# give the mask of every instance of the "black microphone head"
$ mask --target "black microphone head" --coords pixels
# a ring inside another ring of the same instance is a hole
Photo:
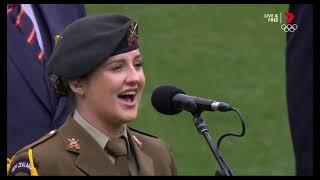
[[[184,94],[186,93],[184,91],[173,86],[168,85],[164,85],[158,87],[154,90],[151,98],[151,102],[153,106],[158,112],[168,115],[172,115],[180,113],[183,109],[177,107],[173,104],[172,100],[173,96],[179,93]]]

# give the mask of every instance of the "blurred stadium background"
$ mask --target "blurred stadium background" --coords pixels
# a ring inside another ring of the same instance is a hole
[[[268,23],[263,14],[272,13],[285,13],[288,9],[288,5],[283,4],[273,5],[268,4],[260,5],[239,4],[235,5],[198,5],[184,4],[179,5],[149,4],[114,5],[90,4],[86,6],[88,15],[113,12],[125,14],[135,19],[139,24],[140,45],[145,65],[146,84],[142,101],[139,118],[129,126],[163,138],[170,146],[175,156],[179,175],[212,175],[219,167],[203,136],[197,132],[193,123],[191,114],[187,112],[172,116],[162,115],[153,109],[150,100],[153,91],[158,85],[172,84],[184,90],[190,95],[211,98],[232,104],[241,111],[245,119],[247,127],[245,136],[241,138],[233,137],[227,137],[222,142],[220,151],[235,175],[295,175],[294,157],[288,122],[285,89],[285,34],[280,28],[280,23]],[[202,116],[208,124],[211,137],[216,141],[223,133],[232,131],[240,133],[241,125],[238,116],[234,113],[203,112]]]

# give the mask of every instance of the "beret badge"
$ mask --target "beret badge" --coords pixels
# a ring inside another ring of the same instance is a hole
[[[130,26],[129,33],[128,42],[128,46],[131,47],[133,45],[138,43],[138,24],[136,22],[132,22]]]

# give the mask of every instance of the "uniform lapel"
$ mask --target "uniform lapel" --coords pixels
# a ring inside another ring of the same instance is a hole
[[[78,157],[75,160],[75,166],[80,169],[88,175],[94,176],[99,175],[110,176],[115,175],[119,175],[117,171],[108,157],[106,153],[86,131],[69,115],[65,124],[61,128],[61,134],[65,142],[66,150],[72,153],[77,153]],[[70,148],[69,144],[71,143],[70,141],[73,137],[77,142],[78,146],[79,144],[79,149],[74,148]]]
[[[143,150],[143,142],[139,142],[139,139],[134,135],[130,129],[128,129],[128,133],[129,141],[131,145],[131,147],[133,147],[134,154],[136,155],[136,159],[139,169],[139,176],[152,176],[154,175],[154,171],[153,162],[152,158],[146,154]]]
[[[10,40],[7,39],[7,45],[8,55],[16,66],[18,71],[22,74],[26,81],[34,92],[39,98],[39,100],[50,113],[52,113],[52,107],[50,103],[50,98],[48,94],[47,84],[45,76],[44,65],[40,63],[37,59],[36,54],[31,52],[29,48],[27,47],[28,45],[23,36],[13,24],[7,19],[7,37],[10,37]],[[18,49],[21,52],[17,52]],[[19,91],[19,89],[16,90]]]

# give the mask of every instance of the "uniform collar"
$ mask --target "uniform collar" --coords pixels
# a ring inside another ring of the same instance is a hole
[[[72,118],[72,114],[68,116],[68,117],[65,123],[59,128],[58,133],[64,141],[65,146],[67,151],[74,153],[78,155],[74,161],[75,166],[82,170],[85,174],[92,175],[111,176],[120,175],[111,161],[107,156],[105,151],[100,146],[84,128]],[[153,160],[145,151],[144,140],[140,134],[134,132],[127,128],[128,137],[131,147],[132,151],[135,155],[138,166],[139,175],[146,176],[150,176],[154,175],[154,171]],[[76,144],[80,147],[78,148],[67,147],[71,144]],[[68,139],[75,139],[76,143],[71,143]]]
[[[98,143],[101,148],[104,149],[110,138],[94,127],[90,124],[88,122],[76,109],[73,114],[73,119],[90,134],[94,140]],[[123,130],[121,134],[121,137],[125,137],[124,138],[126,142],[127,149],[127,153],[129,160],[131,157],[131,152],[128,137],[127,126],[125,125]]]

